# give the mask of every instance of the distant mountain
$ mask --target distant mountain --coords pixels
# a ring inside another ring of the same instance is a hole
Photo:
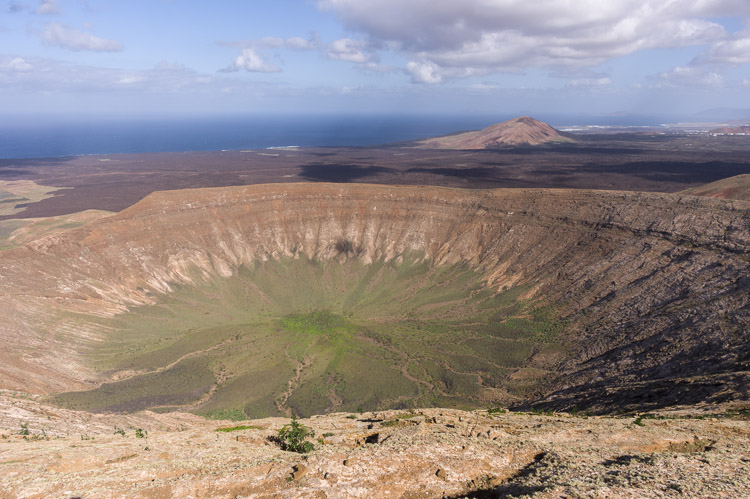
[[[712,108],[687,116],[683,116],[679,121],[719,122],[735,121],[739,120],[744,121],[750,116],[750,109],[734,108]]]
[[[505,146],[528,145],[539,145],[552,142],[574,142],[573,136],[558,131],[546,123],[527,116],[523,116],[490,126],[482,130],[467,132],[427,139],[419,142],[420,147],[426,148],[449,149],[485,149]]]
[[[750,174],[743,174],[723,179],[696,187],[681,191],[682,194],[727,199],[731,199],[750,200]]]
[[[740,125],[742,126],[727,127],[723,127],[715,129],[710,132],[714,133],[726,134],[741,135],[750,135],[750,125]]]

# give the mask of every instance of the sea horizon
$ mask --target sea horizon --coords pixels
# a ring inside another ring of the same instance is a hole
[[[0,117],[0,159],[51,158],[88,155],[245,150],[292,146],[303,147],[364,147],[394,144],[481,128],[515,117],[518,113],[485,115],[467,114],[365,114],[282,114],[179,116],[164,117],[152,116],[45,116],[24,117],[12,116]],[[555,126],[584,125],[633,126],[658,126],[661,122],[658,118],[638,116],[537,116]]]

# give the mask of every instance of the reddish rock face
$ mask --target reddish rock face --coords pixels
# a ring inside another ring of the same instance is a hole
[[[96,319],[123,313],[131,307],[155,302],[157,295],[207,280],[233,276],[241,266],[263,260],[296,257],[333,261],[357,258],[363,262],[396,259],[407,252],[419,252],[433,265],[465,263],[483,275],[488,289],[497,290],[520,284],[529,285],[529,296],[560,305],[570,324],[565,336],[575,348],[557,367],[558,376],[548,384],[547,402],[564,406],[586,399],[585,407],[612,407],[655,402],[664,405],[731,396],[747,384],[750,312],[750,203],[661,194],[556,190],[479,190],[303,183],[160,192],[111,217],[4,252],[0,261],[0,341],[0,382],[4,388],[50,392],[91,386],[91,373],[81,361],[80,351],[113,332],[98,328]],[[642,397],[666,387],[673,388],[652,400]]]

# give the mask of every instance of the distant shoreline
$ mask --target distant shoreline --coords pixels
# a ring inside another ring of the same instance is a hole
[[[367,147],[388,145],[450,134],[460,131],[477,130],[515,116],[500,114],[488,115],[335,115],[275,116],[164,118],[136,118],[108,119],[104,117],[76,118],[57,118],[31,117],[0,120],[0,159],[52,158],[139,153],[226,151],[252,150],[286,146],[292,144],[301,147]],[[557,128],[572,127],[659,127],[661,122],[653,118],[602,118],[557,116],[545,120]]]

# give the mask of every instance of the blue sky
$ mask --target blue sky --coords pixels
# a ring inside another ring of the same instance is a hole
[[[66,113],[143,114],[348,112],[581,114],[604,115],[615,113],[686,115],[711,108],[750,108],[750,3],[746,0],[489,0],[222,0],[214,2],[177,0],[0,0],[0,112],[15,114]]]

